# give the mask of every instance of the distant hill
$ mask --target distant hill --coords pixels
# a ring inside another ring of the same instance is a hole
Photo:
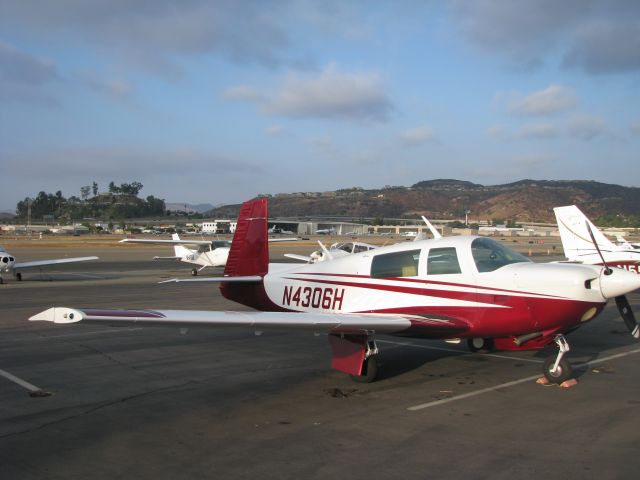
[[[4,220],[11,219],[15,218],[15,214],[5,211],[0,211],[0,220]]]
[[[535,180],[527,179],[508,184],[488,186],[452,179],[423,180],[409,187],[397,186],[366,190],[360,188],[344,189],[331,192],[311,192],[269,195],[269,214],[273,217],[307,217],[340,216],[351,219],[368,218],[419,218],[420,214],[432,219],[461,219],[469,211],[469,218],[474,220],[513,220],[521,222],[555,222],[553,207],[572,204],[578,205],[586,214],[594,219],[606,217],[612,219],[619,218],[640,220],[640,188],[628,187],[585,180],[563,181]],[[239,205],[227,205],[210,210],[206,215],[236,217],[239,210]]]

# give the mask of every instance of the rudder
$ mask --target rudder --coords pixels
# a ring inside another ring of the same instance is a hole
[[[267,199],[261,198],[243,203],[240,210],[236,229],[224,272],[224,276],[240,276],[257,275],[264,276],[268,271],[269,252],[268,247],[268,216]]]

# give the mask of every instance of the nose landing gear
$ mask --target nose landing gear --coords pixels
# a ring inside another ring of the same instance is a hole
[[[569,362],[563,356],[571,349],[563,334],[558,334],[553,341],[559,346],[559,351],[556,357],[548,357],[545,361],[543,367],[544,375],[548,381],[552,383],[561,384],[570,378],[572,373],[572,368]]]

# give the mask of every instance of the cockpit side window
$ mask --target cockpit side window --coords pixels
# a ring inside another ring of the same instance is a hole
[[[452,274],[459,274],[461,271],[455,247],[446,247],[444,248],[433,248],[429,250],[427,262],[427,275]]]
[[[408,277],[417,276],[420,250],[411,250],[377,255],[372,258],[371,271],[371,278],[377,278]]]
[[[506,265],[514,263],[531,262],[528,258],[493,240],[486,238],[476,238],[471,245],[472,255],[479,273],[490,272],[498,269]]]

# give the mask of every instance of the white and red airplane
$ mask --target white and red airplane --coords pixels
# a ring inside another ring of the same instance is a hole
[[[629,245],[616,245],[607,238],[575,205],[554,208],[563,247],[565,255],[570,262],[577,262],[586,264],[603,265],[604,261],[608,266],[625,269],[638,274],[640,273],[640,252]]]
[[[566,263],[537,264],[499,243],[487,238],[472,236],[447,237],[386,246],[328,261],[310,264],[269,264],[267,233],[267,200],[257,199],[243,204],[223,277],[176,280],[171,281],[220,281],[221,292],[226,298],[254,308],[261,312],[235,312],[176,310],[110,310],[91,308],[53,307],[29,318],[59,323],[100,322],[108,324],[133,323],[137,325],[214,326],[244,327],[258,331],[266,329],[298,329],[327,334],[332,350],[332,367],[349,374],[357,381],[372,381],[378,372],[376,336],[382,334],[435,339],[466,339],[472,349],[496,347],[507,350],[539,349],[555,343],[559,346],[559,354],[548,358],[544,365],[544,374],[551,382],[560,383],[571,376],[571,366],[564,357],[569,347],[564,335],[595,318],[611,298],[622,298],[627,305],[621,311],[628,326],[637,332],[637,324],[624,295],[640,287],[640,276],[621,269]]]
[[[16,280],[21,281],[22,279],[22,274],[20,270],[31,268],[70,263],[96,260],[100,257],[94,256],[80,257],[76,257],[57,259],[41,260],[26,262],[16,262],[16,258],[11,254],[7,252],[4,248],[0,246],[0,283],[1,285],[4,281],[2,277],[2,273],[12,273]]]

